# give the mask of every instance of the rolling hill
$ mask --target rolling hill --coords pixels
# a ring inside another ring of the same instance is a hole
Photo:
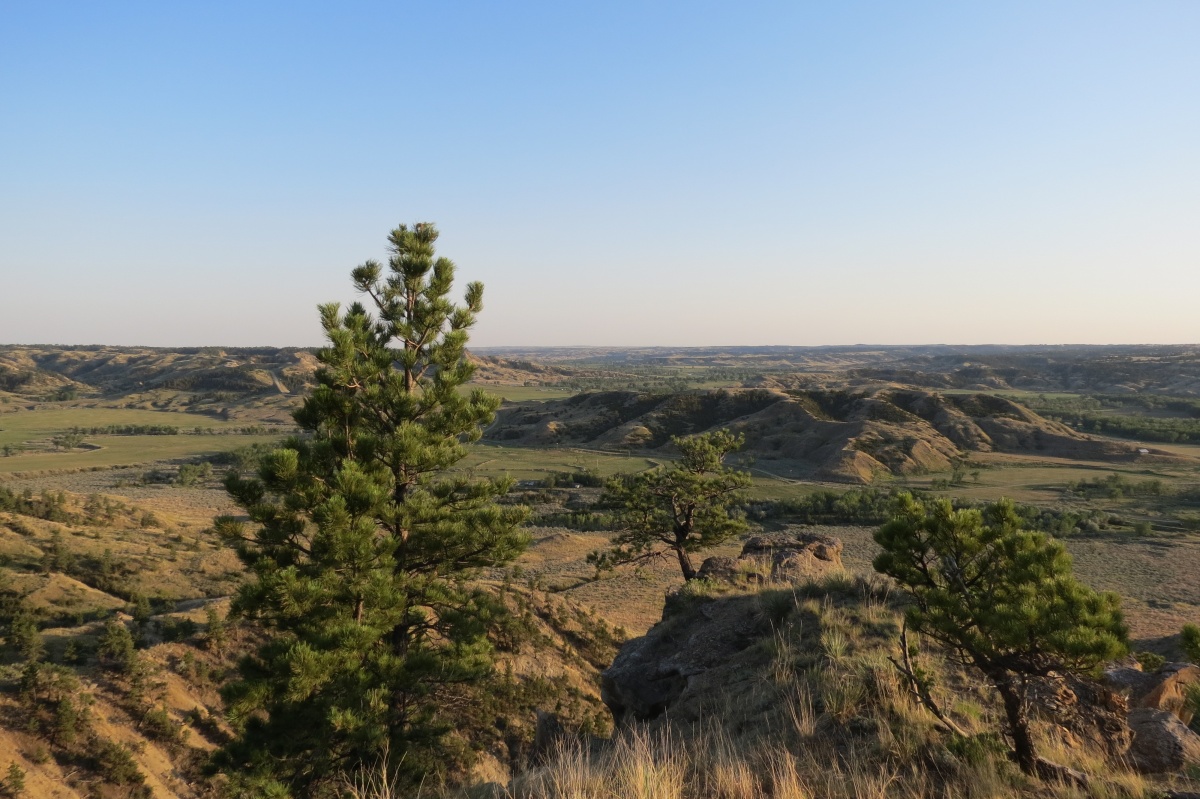
[[[986,394],[944,395],[922,389],[888,389],[853,391],[746,389],[659,394],[601,392],[541,403],[523,403],[504,408],[484,439],[497,443],[536,447],[564,445],[610,450],[653,450],[670,447],[670,437],[725,427],[746,435],[744,452],[765,468],[795,476],[864,483],[889,475],[910,475],[949,469],[954,461],[971,452],[1003,452],[1116,462],[1174,460],[1169,453],[1082,435],[1063,424],[1042,418],[1014,401]]]

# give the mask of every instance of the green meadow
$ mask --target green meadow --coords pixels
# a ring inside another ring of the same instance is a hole
[[[12,454],[0,457],[0,473],[31,472],[115,467],[206,455],[232,450],[251,444],[277,440],[280,435],[190,434],[195,428],[230,433],[245,426],[245,422],[223,421],[200,415],[152,410],[53,406],[0,413],[0,448],[8,447]],[[114,426],[163,426],[179,427],[180,435],[84,435],[82,447],[64,450],[54,449],[51,438],[74,428],[100,428]]]

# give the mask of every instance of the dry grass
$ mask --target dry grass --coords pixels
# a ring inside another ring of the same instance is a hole
[[[768,655],[760,679],[741,683],[750,692],[713,699],[711,713],[695,723],[666,719],[625,728],[607,744],[592,749],[567,741],[545,765],[520,775],[493,795],[510,799],[825,799],[925,799],[998,799],[1015,796],[1039,796],[1057,799],[1149,799],[1157,794],[1155,784],[1087,750],[1064,748],[1042,729],[1044,754],[1094,775],[1089,790],[1034,782],[1020,773],[1000,751],[981,742],[955,743],[908,694],[886,656],[895,645],[897,610],[880,584],[834,578],[825,584],[790,588],[770,587],[758,596],[757,626],[764,631],[760,649]],[[952,667],[927,653],[922,664],[942,676],[942,694],[957,721],[973,735],[996,731],[995,707],[989,692],[950,672]]]

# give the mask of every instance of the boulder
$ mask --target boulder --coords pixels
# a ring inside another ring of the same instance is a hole
[[[1129,713],[1128,721],[1134,737],[1130,751],[1131,760],[1137,769],[1146,773],[1179,773],[1189,766],[1200,765],[1200,736],[1191,730],[1170,712],[1151,708],[1137,708]]]
[[[1108,685],[1128,696],[1131,708],[1147,708],[1171,712],[1186,724],[1190,722],[1192,714],[1186,705],[1186,693],[1191,686],[1200,684],[1200,667],[1187,663],[1167,663],[1153,673],[1146,673],[1123,661],[1108,668],[1105,673],[1105,680]]]
[[[740,558],[751,559],[770,565],[772,580],[797,582],[817,578],[842,569],[841,553],[843,548],[842,542],[837,538],[793,528],[781,534],[753,536],[745,542]]]
[[[1132,702],[1149,692],[1152,688],[1155,680],[1154,676],[1143,671],[1139,663],[1132,656],[1115,662],[1106,667],[1103,677],[1105,683],[1115,690],[1124,694]]]
[[[697,574],[697,578],[714,580],[731,583],[735,581],[739,572],[737,559],[726,556],[713,556],[704,560]]]
[[[1171,663],[1166,664],[1153,675],[1156,682],[1149,691],[1135,701],[1135,706],[1171,712],[1186,724],[1191,721],[1192,713],[1187,707],[1186,698],[1187,691],[1191,686],[1200,685],[1200,668],[1193,664]]]
[[[1132,744],[1132,732],[1126,720],[1128,705],[1123,696],[1104,685],[1070,676],[1052,675],[1031,685],[1030,698],[1036,714],[1058,725],[1061,738],[1072,747],[1087,744],[1089,748],[1105,752],[1110,758],[1119,759],[1126,756]]]

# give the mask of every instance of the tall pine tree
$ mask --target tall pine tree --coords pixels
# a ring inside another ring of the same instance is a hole
[[[462,306],[449,299],[456,267],[433,253],[438,231],[429,223],[392,230],[388,267],[370,261],[352,271],[354,286],[367,298],[342,312],[336,303],[319,307],[328,345],[319,351],[315,390],[293,416],[303,432],[263,460],[256,479],[229,478],[226,488],[250,519],[250,525],[226,516],[216,526],[253,575],[233,600],[233,613],[260,624],[266,643],[239,665],[240,678],[224,692],[238,737],[218,754],[217,763],[245,786],[246,793],[317,796],[346,772],[387,759],[394,770],[420,779],[445,767],[444,737],[455,723],[453,707],[463,697],[461,687],[487,677],[493,665],[486,632],[502,608],[472,581],[480,568],[510,562],[528,543],[519,527],[526,509],[495,503],[509,488],[507,480],[474,480],[449,472],[493,417],[500,401],[479,391],[463,391],[474,370],[465,353],[469,330],[482,306],[482,284],[469,283]]]

